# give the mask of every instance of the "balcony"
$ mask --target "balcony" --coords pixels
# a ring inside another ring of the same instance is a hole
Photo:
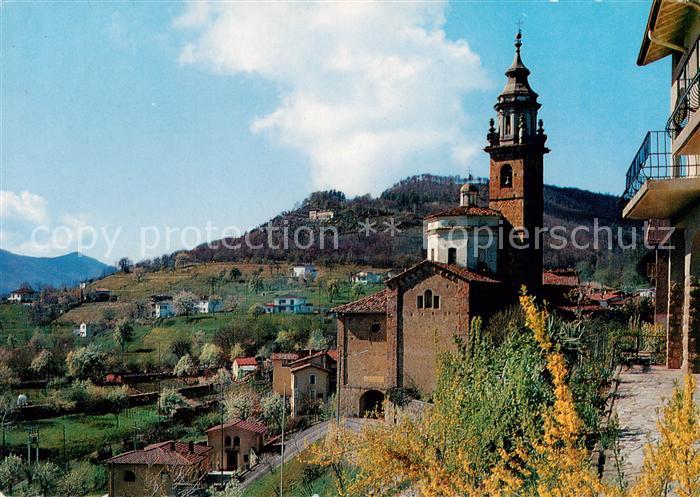
[[[670,136],[666,131],[652,131],[648,132],[630,166],[626,178],[626,188],[621,200],[624,205],[623,217],[631,219],[669,219],[690,203],[700,198],[700,155],[673,155]]]
[[[686,155],[700,153],[700,133],[697,133],[700,125],[700,115],[697,111],[700,107],[700,37],[694,44],[688,49],[676,66],[673,72],[673,83],[671,95],[673,110],[665,128],[673,140],[673,153]]]

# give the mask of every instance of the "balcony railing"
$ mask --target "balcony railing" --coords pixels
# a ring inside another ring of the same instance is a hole
[[[675,92],[674,109],[667,123],[666,130],[674,140],[683,129],[684,129],[693,113],[697,111],[700,106],[700,37],[698,37],[695,42],[681,59],[674,71],[674,79],[673,89]]]
[[[631,164],[626,175],[626,188],[621,200],[625,204],[636,194],[648,179],[663,179],[685,177],[700,177],[700,156],[695,155],[689,156],[674,156],[671,152],[671,141],[668,133],[664,131],[649,131],[646,136]]]

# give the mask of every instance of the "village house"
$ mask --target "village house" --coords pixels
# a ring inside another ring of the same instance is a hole
[[[378,284],[382,282],[385,276],[382,274],[369,271],[360,271],[352,275],[351,282],[355,284]]]
[[[643,66],[671,57],[671,109],[665,130],[647,132],[627,172],[625,191],[623,195],[623,219],[651,221],[647,232],[647,242],[656,246],[654,266],[656,322],[667,329],[667,368],[682,368],[700,373],[700,115],[697,97],[700,87],[700,12],[696,2],[684,2],[671,0],[653,0],[637,61],[638,65]],[[659,103],[665,106],[666,99],[660,95]]]
[[[311,406],[312,402],[326,402],[336,390],[336,386],[338,355],[336,350],[323,350],[304,355],[300,353],[275,353],[271,354],[272,368],[272,392],[288,397],[292,406],[292,415],[298,415],[304,405]]]
[[[283,313],[306,314],[313,312],[313,305],[307,301],[307,297],[296,295],[284,295],[280,296],[274,297],[273,302],[265,304],[264,309],[266,313],[271,314]]]
[[[39,297],[39,293],[30,288],[20,288],[10,293],[9,297],[7,299],[8,303],[13,303],[26,304],[31,303],[37,301]]]
[[[233,378],[237,380],[241,380],[244,376],[257,370],[259,367],[256,357],[246,357],[244,358],[236,358],[233,362],[232,366],[232,370]]]
[[[209,314],[219,312],[222,310],[222,303],[220,300],[216,299],[205,298],[200,300],[196,303],[196,312],[203,314]]]
[[[157,318],[165,318],[172,317],[176,315],[174,307],[172,300],[163,300],[154,303],[154,316]]]
[[[317,277],[318,273],[316,267],[312,264],[304,264],[302,265],[296,265],[292,267],[290,275],[293,278],[301,280],[312,281]]]
[[[322,221],[320,222],[332,220],[334,217],[334,211],[330,211],[311,210],[309,213],[309,220],[312,221]]]
[[[173,441],[167,441],[147,446],[141,450],[129,451],[111,458],[104,462],[107,468],[109,481],[108,485],[109,497],[168,497],[184,493],[184,489],[192,490],[197,487],[204,487],[205,479],[210,467],[210,459],[213,449],[206,445],[192,442],[184,443]]]
[[[546,277],[543,268],[542,242],[535,238],[543,225],[544,206],[543,187],[544,155],[548,152],[542,120],[538,120],[539,101],[528,81],[529,71],[521,60],[522,37],[518,32],[514,61],[506,73],[506,84],[495,105],[497,121],[491,120],[485,151],[491,156],[488,206],[479,203],[477,186],[468,183],[461,188],[458,207],[427,216],[425,232],[428,259],[386,280],[386,289],[375,294],[333,309],[337,317],[339,365],[338,374],[338,401],[341,414],[361,416],[381,407],[387,390],[391,388],[412,388],[427,398],[436,386],[438,359],[441,353],[456,348],[454,337],[468,338],[472,321],[476,317],[487,319],[496,312],[514,304],[519,290],[524,284],[530,293],[541,295]],[[562,291],[570,288],[563,284],[559,286]],[[562,279],[560,283],[573,283],[568,279]]]
[[[213,470],[235,471],[239,469],[250,469],[256,465],[264,443],[264,437],[267,432],[267,427],[258,423],[237,419],[207,429],[208,444],[213,450],[211,459]]]

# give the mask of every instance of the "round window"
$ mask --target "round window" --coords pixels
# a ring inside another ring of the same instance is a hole
[[[370,325],[370,329],[371,333],[376,334],[380,332],[381,330],[381,326],[379,322],[375,322]]]

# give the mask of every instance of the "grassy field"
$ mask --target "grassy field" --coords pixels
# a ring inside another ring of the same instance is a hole
[[[310,496],[317,493],[321,497],[330,497],[338,495],[334,476],[330,468],[319,468],[316,478],[311,480],[304,475],[305,470],[309,465],[303,461],[308,457],[308,452],[304,452],[284,465],[284,495],[299,496]],[[244,497],[279,497],[280,474],[279,469],[268,473],[248,487],[244,493]]]
[[[130,436],[135,432],[142,431],[157,424],[159,419],[154,406],[128,409],[116,415],[110,414],[93,416],[73,415],[15,424],[5,429],[5,442],[7,447],[16,450],[22,450],[26,448],[29,426],[35,426],[39,432],[39,445],[41,449],[48,449],[57,454],[62,453],[64,440],[64,428],[67,453],[69,458],[89,453],[101,447]]]

